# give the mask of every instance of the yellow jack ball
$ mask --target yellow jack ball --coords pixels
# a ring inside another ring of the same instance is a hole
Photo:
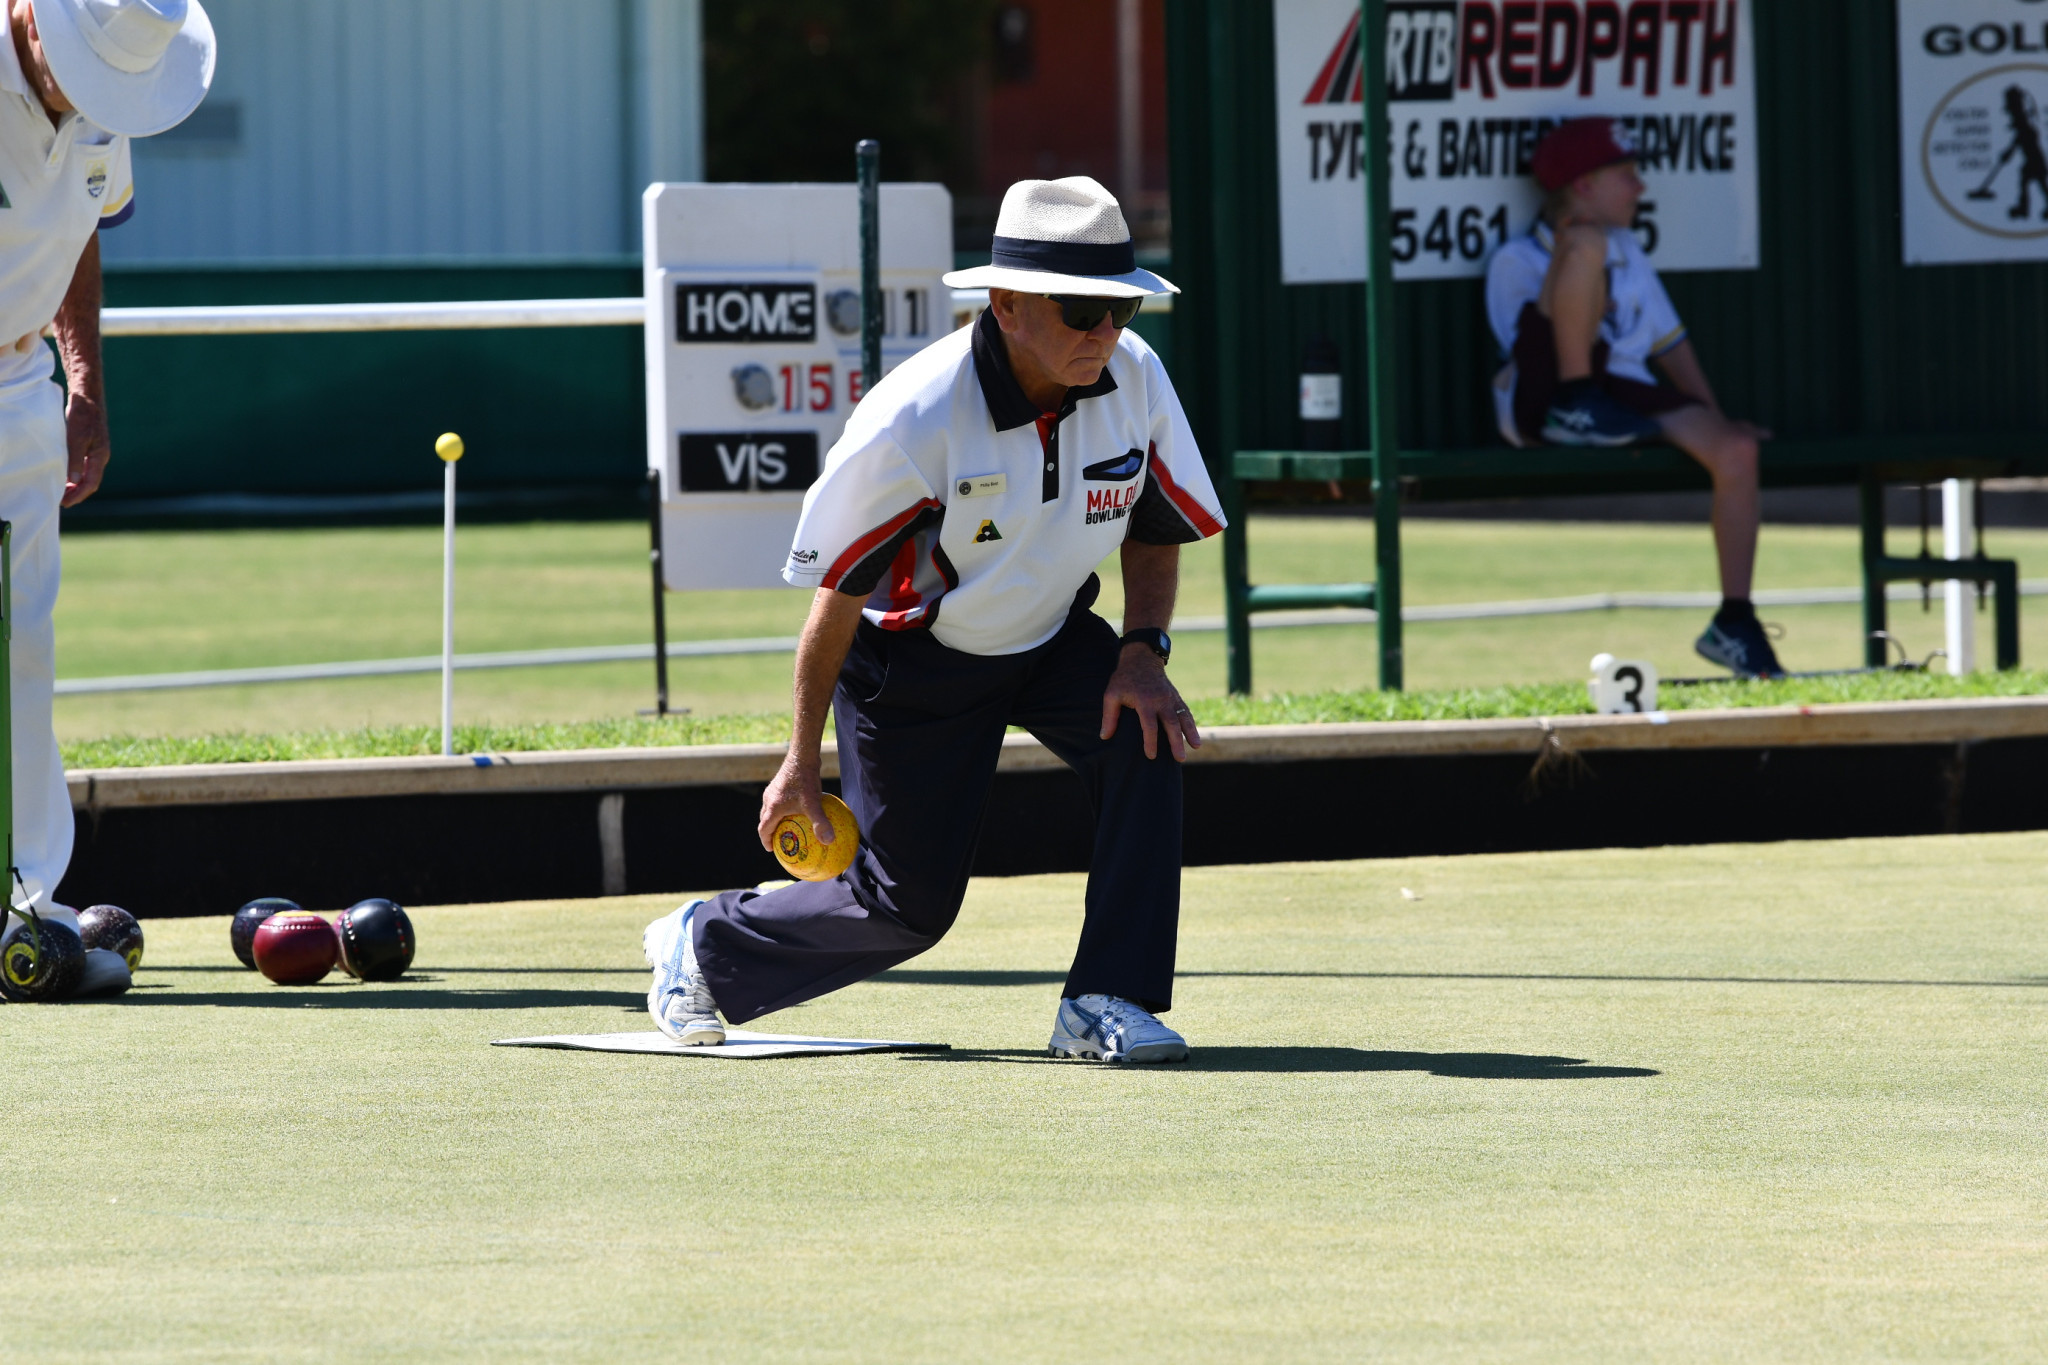
[[[458,434],[451,432],[442,434],[436,441],[434,448],[437,455],[442,461],[451,463],[460,459],[465,451],[464,442]]]
[[[792,877],[808,881],[830,880],[845,871],[851,864],[859,846],[859,833],[851,811],[837,796],[825,792],[823,802],[835,835],[835,840],[828,845],[819,841],[808,818],[800,813],[789,814],[779,821],[772,834],[775,857]]]

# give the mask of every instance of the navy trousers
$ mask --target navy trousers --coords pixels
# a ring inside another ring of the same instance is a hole
[[[975,656],[948,649],[926,631],[886,632],[862,622],[833,698],[844,796],[862,831],[860,854],[845,874],[829,882],[799,882],[763,895],[752,890],[728,891],[701,905],[694,924],[698,960],[721,1011],[735,1025],[863,980],[933,947],[953,924],[964,895],[1005,728],[1022,726],[1080,775],[1093,808],[1095,835],[1080,942],[1063,992],[1068,998],[1096,992],[1132,999],[1157,1014],[1171,1007],[1182,848],[1182,774],[1161,736],[1157,759],[1145,759],[1138,717],[1126,709],[1111,740],[1099,739],[1103,694],[1120,656],[1118,636],[1079,601],[1059,633],[1044,645],[1014,656]]]

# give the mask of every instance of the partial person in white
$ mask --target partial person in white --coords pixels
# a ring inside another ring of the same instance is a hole
[[[8,889],[10,901],[76,927],[76,915],[52,900],[73,851],[73,818],[51,717],[55,675],[52,616],[60,580],[58,507],[76,506],[98,490],[111,455],[100,347],[101,266],[97,231],[123,223],[134,212],[129,139],[159,133],[181,122],[205,97],[215,68],[212,26],[197,0],[6,0],[7,41],[0,44],[0,338],[0,441],[0,517],[12,525],[12,708],[14,845],[22,884]],[[54,360],[42,336],[52,335],[63,364],[64,389],[57,387]]]

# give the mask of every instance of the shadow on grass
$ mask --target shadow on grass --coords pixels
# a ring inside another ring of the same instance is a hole
[[[1310,971],[1178,971],[1175,980],[1217,979],[1451,980],[1472,981],[1590,982],[1674,984],[1752,984],[1759,985],[2014,988],[2048,988],[2048,976],[1974,980],[1855,978],[1814,978],[1576,973]],[[964,970],[897,968],[881,972],[873,980],[897,984],[942,986],[1001,987],[1064,984],[1065,972],[1024,970]]]
[[[458,990],[409,985],[403,981],[366,986],[342,982],[306,987],[278,987],[240,992],[171,992],[139,996],[131,992],[121,997],[122,1002],[143,1006],[210,1006],[226,1008],[444,1010],[504,1010],[607,1006],[644,1014],[644,997],[613,992],[539,988]]]
[[[1589,1065],[1583,1058],[1502,1053],[1440,1053],[1381,1051],[1327,1046],[1196,1046],[1186,1063],[1129,1067],[1128,1071],[1206,1071],[1280,1073],[1343,1073],[1419,1071],[1438,1076],[1473,1079],[1528,1080],[1642,1078],[1662,1074],[1650,1068]],[[1050,1056],[1043,1051],[958,1049],[944,1053],[906,1055],[903,1060],[923,1062],[1090,1066],[1097,1064]]]
[[[431,970],[447,973],[478,975],[626,975],[646,977],[649,969],[644,966],[630,967],[518,967],[510,966],[488,967],[444,966],[436,964]],[[223,965],[198,965],[184,964],[160,966],[146,963],[144,969],[149,972],[245,974],[253,978],[257,975],[253,968],[243,968],[239,964]],[[422,979],[416,970],[405,977],[407,981]]]

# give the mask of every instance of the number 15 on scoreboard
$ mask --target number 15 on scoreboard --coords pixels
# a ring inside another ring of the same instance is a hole
[[[785,364],[778,368],[780,407],[782,412],[831,412],[835,405],[835,365],[828,362],[807,365]]]

